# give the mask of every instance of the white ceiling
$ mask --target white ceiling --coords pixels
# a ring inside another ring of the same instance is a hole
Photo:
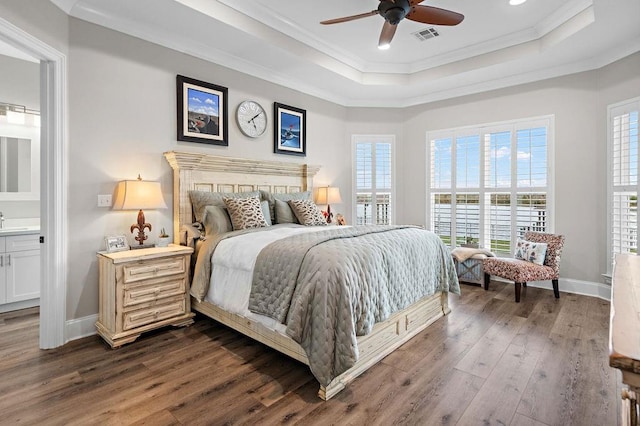
[[[377,0],[50,0],[70,15],[184,52],[346,106],[382,106],[403,107],[598,68],[640,50],[640,0],[529,0],[520,6],[510,6],[507,0],[426,0],[423,4],[453,10],[466,16],[464,21],[455,27],[435,26],[440,36],[426,41],[418,41],[412,33],[431,27],[405,19],[400,22],[390,49],[384,52],[376,48],[384,19],[377,15],[354,21],[326,26],[319,21],[367,12],[377,8]]]

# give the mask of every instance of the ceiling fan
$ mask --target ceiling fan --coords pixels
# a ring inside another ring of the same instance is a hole
[[[380,0],[378,8],[370,12],[339,18],[319,22],[324,25],[346,22],[371,16],[378,14],[384,18],[385,22],[380,35],[378,47],[382,49],[389,47],[390,43],[394,36],[399,22],[405,18],[418,22],[435,25],[444,25],[451,26],[459,24],[464,19],[464,15],[452,11],[431,6],[419,5],[424,0]]]

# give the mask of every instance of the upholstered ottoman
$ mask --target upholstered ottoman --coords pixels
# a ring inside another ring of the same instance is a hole
[[[465,247],[457,247],[452,250],[452,255],[459,281],[466,283],[478,284],[483,285],[484,279],[483,260],[489,257],[493,257],[494,253],[489,250],[481,248]]]
[[[463,261],[459,261],[454,255],[453,257],[457,275],[460,282],[462,282],[482,285],[484,280],[483,261],[487,256],[483,254],[476,254],[469,258]]]

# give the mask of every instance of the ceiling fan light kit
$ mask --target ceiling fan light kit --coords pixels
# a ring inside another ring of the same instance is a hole
[[[382,50],[388,49],[396,31],[397,25],[405,18],[413,21],[431,25],[440,25],[453,26],[459,24],[464,19],[464,15],[456,12],[431,6],[419,5],[424,0],[379,0],[379,4],[377,10],[356,15],[333,19],[319,22],[324,25],[346,22],[371,16],[378,14],[383,17],[385,21],[379,39],[378,48]],[[513,1],[524,1],[522,0],[510,0]]]
[[[408,0],[398,0],[394,1],[390,0],[381,0],[378,7],[378,12],[389,24],[393,25],[397,25],[411,10],[411,6]]]

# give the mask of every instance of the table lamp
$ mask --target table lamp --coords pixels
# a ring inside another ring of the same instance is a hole
[[[150,232],[152,228],[150,223],[146,223],[143,209],[154,209],[167,208],[162,195],[161,186],[159,182],[149,181],[143,181],[139,174],[137,180],[127,180],[119,182],[116,189],[115,199],[113,205],[113,210],[139,210],[137,219],[137,223],[132,224],[130,229],[132,234],[136,228],[138,232],[135,240],[139,242],[139,246],[143,245],[145,240],[148,238],[144,231],[146,227]]]
[[[318,188],[316,194],[316,204],[324,205],[325,203],[327,206],[327,223],[331,223],[332,221],[333,214],[331,213],[330,204],[337,204],[342,203],[340,192],[338,187],[332,187],[328,186]]]

